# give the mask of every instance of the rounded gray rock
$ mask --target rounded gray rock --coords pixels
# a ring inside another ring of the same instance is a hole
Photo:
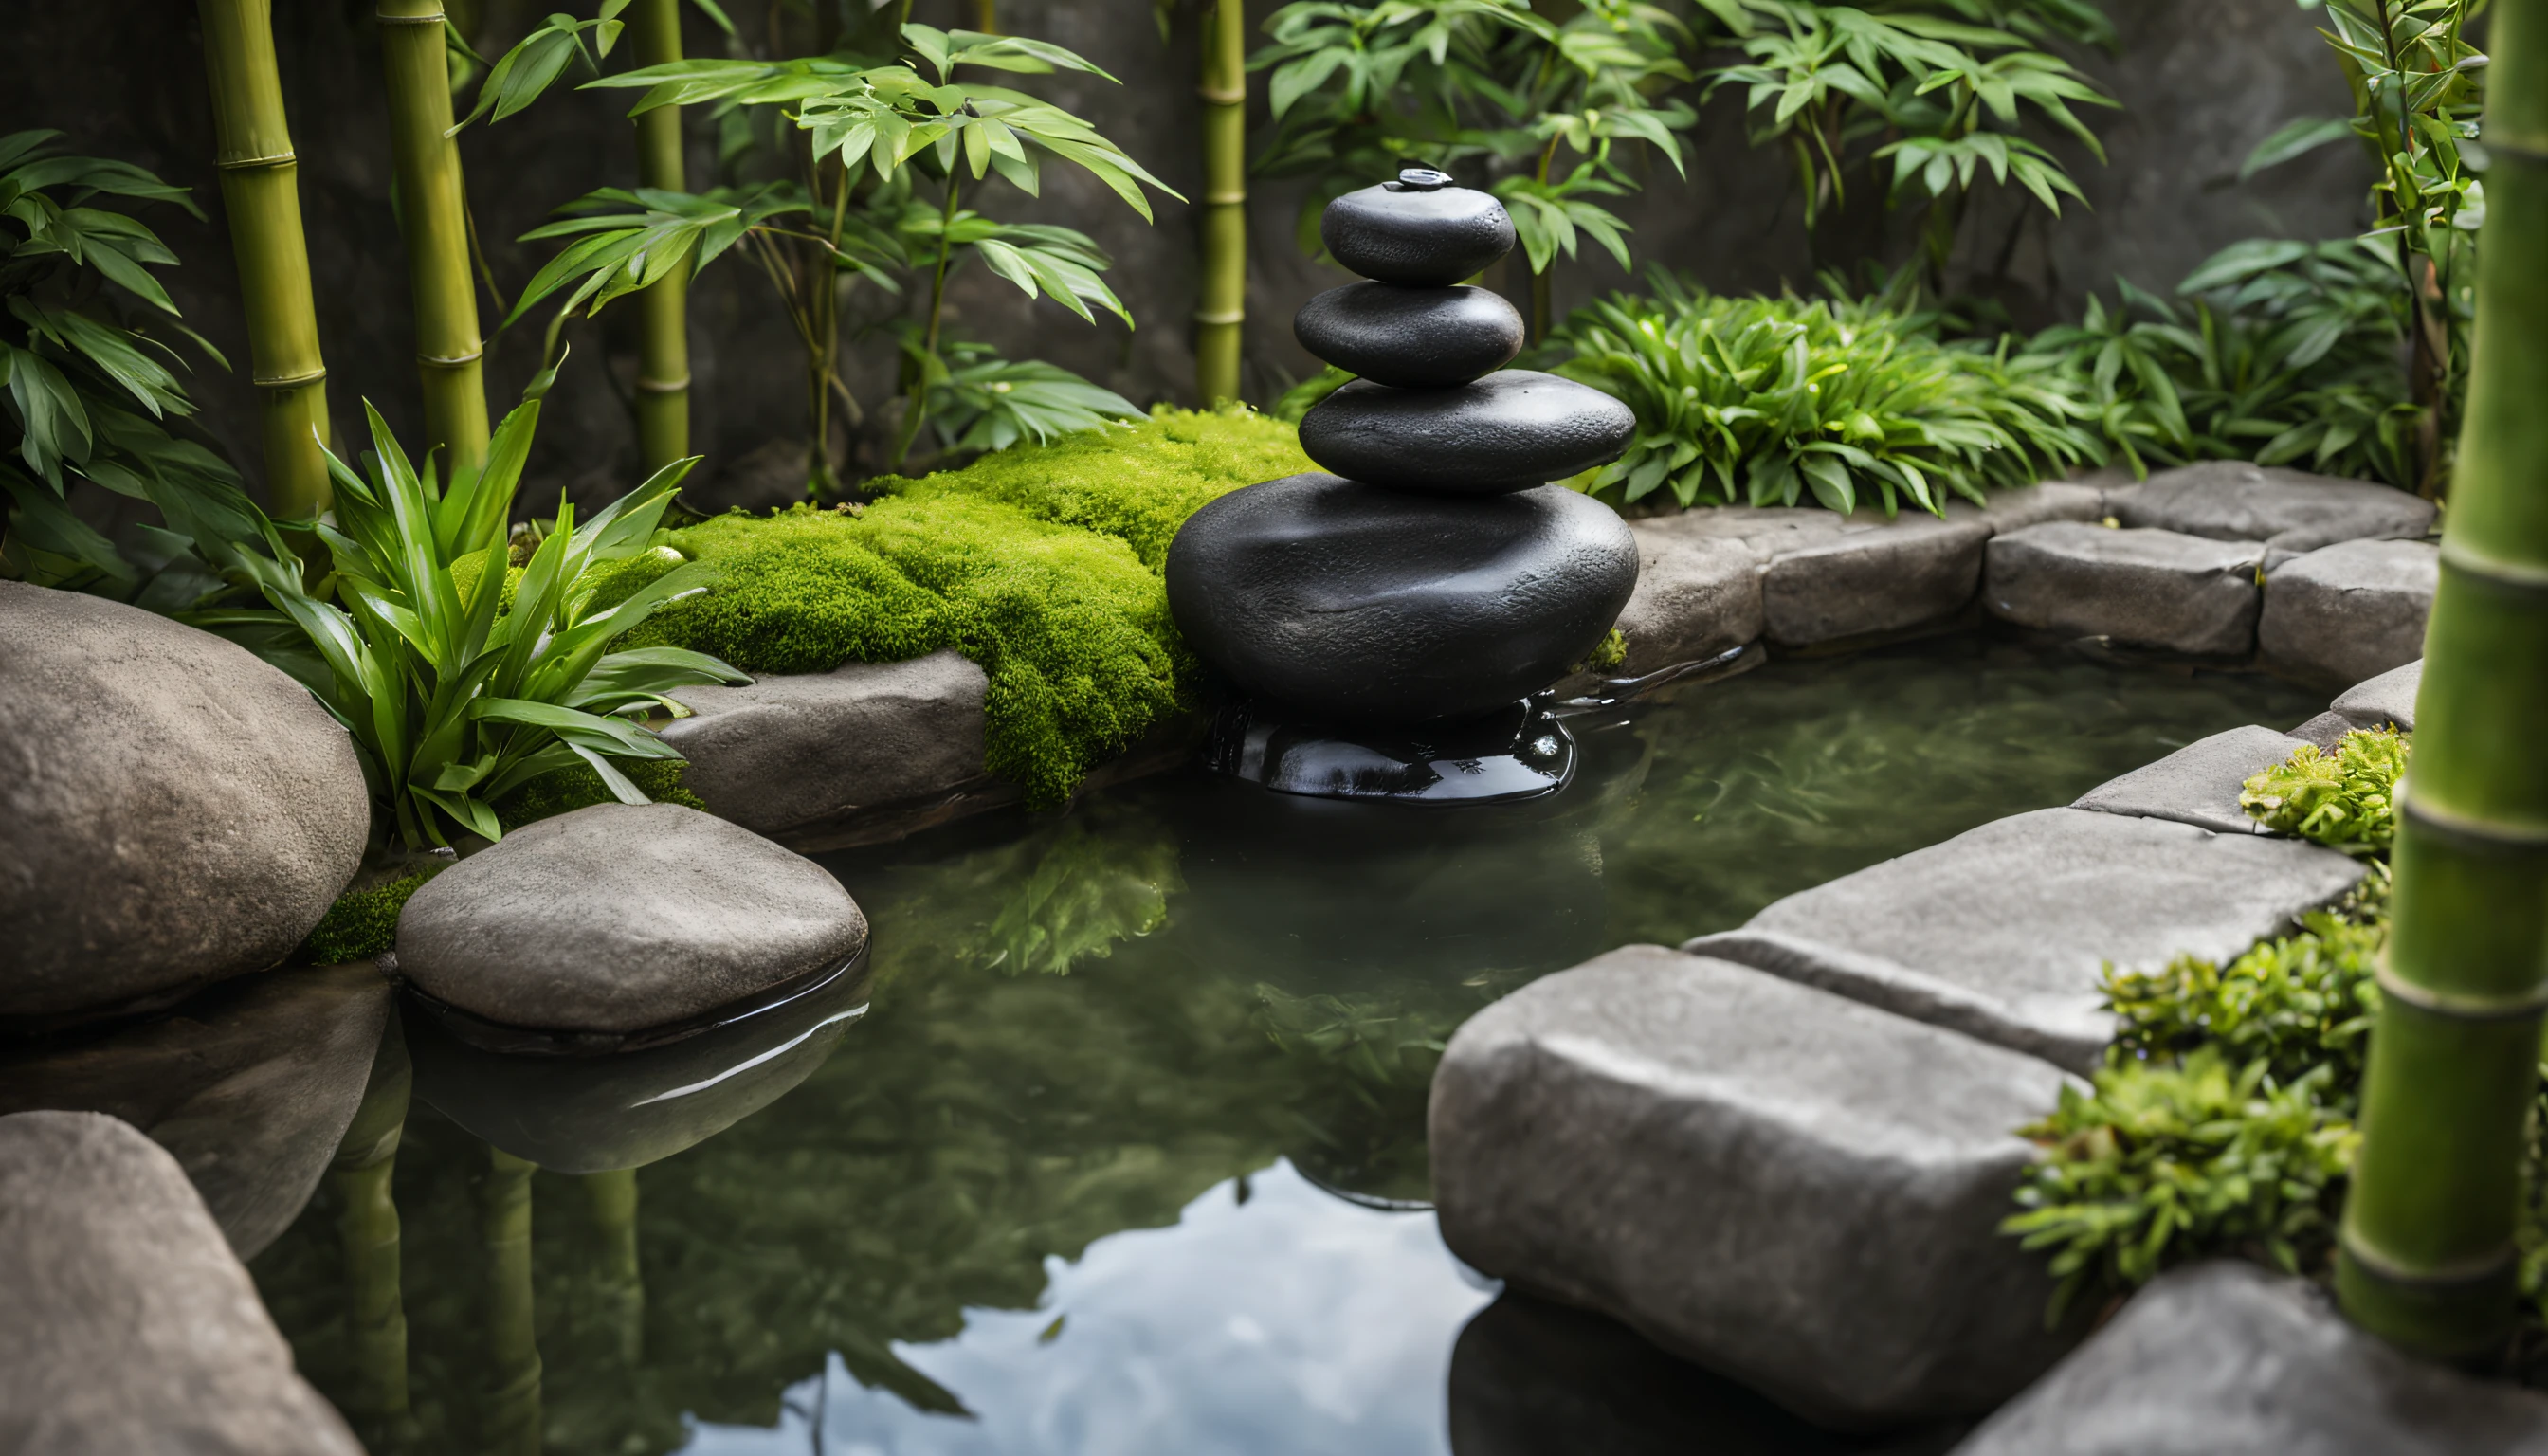
[[[1194,651],[1250,694],[1308,713],[1358,723],[1411,722],[1486,712],[1547,686],[1597,646],[1634,590],[1639,565],[1636,539],[1609,506],[1558,486],[1465,501],[1381,490],[1326,474],[1309,473],[1254,485],[1220,498],[1191,516],[1170,548],[1164,572],[1171,612]]]
[[[1636,419],[1626,405],[1589,386],[1535,371],[1505,370],[1454,389],[1401,390],[1362,381],[1346,384],[1311,410],[1299,426],[1303,451],[1327,471],[1367,484],[1446,495],[1493,495],[1557,481],[1617,458],[1633,437]]]
[[[1322,293],[1310,300],[1296,315],[1294,329],[1298,342],[1322,361],[1384,386],[1439,388],[1462,385],[1505,366],[1517,355],[1524,340],[1524,323],[1518,312],[1498,293],[1475,287],[1428,288],[1364,281]]]
[[[309,933],[359,867],[369,829],[370,797],[349,736],[297,681],[228,641],[140,609],[77,593],[0,581],[0,1020],[40,1021],[167,1003],[210,981],[275,964]]]
[[[398,968],[418,990],[470,1016],[507,1027],[574,1034],[622,1035],[679,1025],[840,964],[864,947],[865,917],[838,881],[818,865],[740,827],[683,806],[600,804],[523,826],[419,887],[402,912],[397,943]]]
[[[1342,266],[1363,277],[1396,284],[1450,285],[1471,277],[1509,252],[1517,239],[1513,225],[1499,200],[1486,193],[1453,185],[1421,190],[1394,180],[1333,198],[1322,213],[1320,235],[1331,256]]]

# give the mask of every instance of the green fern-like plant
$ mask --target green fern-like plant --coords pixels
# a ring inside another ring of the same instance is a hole
[[[2385,855],[2395,837],[2395,786],[2407,771],[2412,741],[2392,727],[2348,732],[2331,754],[2306,744],[2283,764],[2271,767],[2246,779],[2240,797],[2241,807],[2268,828],[2356,855]]]

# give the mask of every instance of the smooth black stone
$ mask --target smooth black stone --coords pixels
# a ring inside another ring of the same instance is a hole
[[[1330,255],[1342,266],[1364,277],[1397,284],[1448,286],[1473,276],[1507,253],[1517,240],[1513,225],[1500,202],[1488,193],[1453,186],[1420,192],[1385,182],[1332,199],[1321,216],[1320,235]]]
[[[1575,742],[1556,716],[1526,699],[1479,717],[1358,732],[1296,720],[1278,709],[1256,704],[1228,708],[1217,717],[1204,756],[1208,768],[1279,792],[1314,797],[1435,803],[1492,803],[1536,798],[1562,789],[1573,776]]]
[[[1626,405],[1586,385],[1535,371],[1505,370],[1452,389],[1401,390],[1360,380],[1346,385],[1312,410],[1299,425],[1302,448],[1325,470],[1365,483],[1437,494],[1486,495],[1522,490],[1568,477],[1617,458],[1633,437],[1636,419]]]
[[[1490,290],[1471,287],[1432,288],[1364,281],[1319,294],[1297,313],[1294,327],[1298,342],[1322,361],[1382,385],[1424,388],[1457,387],[1501,368],[1517,356],[1524,339],[1523,318],[1505,299]]]
[[[1310,717],[1350,725],[1402,723],[1484,714],[1547,686],[1595,648],[1633,592],[1639,571],[1636,539],[1609,506],[1558,486],[1461,502],[1385,490],[1316,472],[1249,486],[1217,500],[1190,517],[1169,549],[1164,575],[1171,613],[1194,651],[1248,694]]]

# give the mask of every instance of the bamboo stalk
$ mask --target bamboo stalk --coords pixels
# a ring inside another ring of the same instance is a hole
[[[483,1411],[483,1448],[490,1452],[537,1456],[542,1447],[542,1364],[537,1347],[532,1273],[532,1178],[536,1165],[490,1145],[490,1171],[480,1190],[481,1238],[486,1258],[486,1324],[484,1346],[491,1380]]]
[[[597,1241],[601,1289],[616,1332],[619,1358],[632,1365],[643,1358],[644,1288],[637,1244],[638,1188],[635,1168],[606,1171],[586,1175],[584,1181]]]
[[[2501,1348],[2513,1323],[2515,1208],[2525,1119],[2537,1088],[2542,1009],[2548,1006],[2548,757],[2537,753],[2539,724],[2548,721],[2548,274],[2538,263],[2548,252],[2548,0],[2510,0],[2495,8],[2486,139],[2493,156],[2480,260],[2472,380],[2425,656],[2412,783],[2401,786],[2393,928],[2364,1096],[2363,1144],[2346,1209],[2338,1270],[2338,1295],[2354,1320],[2404,1346],[2438,1357],[2467,1358]]]
[[[643,466],[648,475],[689,454],[689,367],[686,334],[686,299],[690,278],[686,267],[665,276],[640,295],[641,337],[636,392],[637,422]],[[636,118],[640,186],[676,192],[687,192],[680,106],[661,106]],[[628,11],[637,65],[650,66],[683,59],[680,29],[680,0],[638,0]]]
[[[1204,61],[1199,91],[1204,103],[1203,129],[1205,171],[1202,276],[1197,320],[1197,398],[1206,407],[1240,397],[1240,357],[1245,306],[1246,272],[1245,103],[1247,99],[1243,0],[1218,0],[1206,17],[1203,33]]]
[[[346,1403],[349,1414],[376,1421],[395,1421],[409,1412],[408,1338],[401,1285],[401,1220],[391,1193],[396,1159],[410,1097],[411,1069],[398,1029],[392,1026],[378,1050],[364,1096],[326,1175],[339,1206],[337,1226],[346,1286],[346,1328],[357,1382]]]
[[[484,347],[470,263],[463,177],[453,125],[442,0],[380,0],[378,12],[402,226],[408,252],[428,446],[442,446],[450,473],[474,472],[484,461],[490,429],[482,372]]]
[[[297,184],[297,167],[280,89],[269,0],[202,0],[200,11],[214,115],[217,163],[236,260],[249,342],[251,377],[260,401],[260,429],[269,502],[278,517],[316,516],[331,499],[322,450],[329,438],[323,366]]]

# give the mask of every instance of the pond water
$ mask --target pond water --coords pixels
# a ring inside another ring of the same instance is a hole
[[[716,1456],[1106,1453],[1528,1456],[1579,1451],[1814,1452],[1875,1449],[1819,1432],[1592,1318],[1507,1296],[1447,1253],[1425,1207],[1424,1097],[1440,1045],[1467,1015],[1529,980],[1624,943],[1671,942],[1735,926],[1773,899],[2010,813],[2056,803],[2202,736],[2248,721],[2290,727],[2321,706],[2315,695],[2257,677],[2119,667],[1970,634],[1839,659],[1785,661],[1629,712],[1579,719],[1579,780],[1550,801],[1431,810],[1292,800],[1182,773],[1099,793],[1065,817],[990,816],[896,845],[826,858],[877,927],[867,978],[766,1015],[760,1028],[602,1078],[590,1062],[521,1073],[442,1043],[410,1017],[417,1093],[394,1174],[406,1337],[404,1410],[393,1347],[374,1334],[387,1287],[354,1288],[339,1246],[350,1188],[331,1183],[253,1271],[308,1375],[351,1414],[373,1451],[693,1452]],[[563,1172],[647,1158],[634,1174]]]

